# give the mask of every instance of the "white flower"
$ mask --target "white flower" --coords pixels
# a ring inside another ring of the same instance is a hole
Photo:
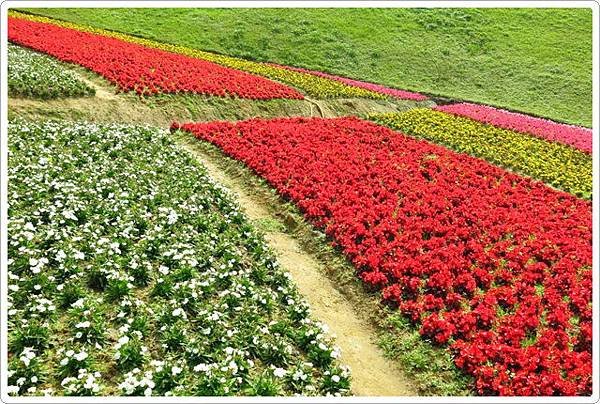
[[[56,259],[57,261],[62,262],[67,256],[63,250],[59,250],[56,255]]]
[[[173,375],[177,375],[181,373],[183,369],[179,367],[175,366],[173,366],[171,370]]]
[[[37,356],[36,355],[32,348],[28,347],[26,347],[22,352],[20,357],[19,359],[26,365],[24,366],[29,366],[31,359],[35,358]]]
[[[76,308],[83,308],[84,304],[84,300],[85,299],[81,298],[72,304],[71,303],[71,307]]]
[[[168,222],[169,225],[173,224],[177,222],[179,215],[174,211],[172,209],[167,218]]]
[[[62,214],[66,219],[77,220],[77,218],[72,210],[64,210]]]
[[[331,378],[331,379],[334,383],[338,383],[340,381],[340,377],[337,375],[333,375]]]
[[[85,254],[84,253],[80,251],[76,251],[74,254],[74,258],[79,260],[83,260],[85,258]]]
[[[273,372],[274,376],[278,378],[281,378],[285,376],[287,372],[285,369],[281,368],[275,368]]]
[[[84,351],[82,351],[75,355],[74,354],[75,359],[79,361],[83,361],[84,360],[88,357],[88,353]]]
[[[196,372],[206,372],[210,370],[210,367],[207,365],[202,363],[197,365],[192,369]]]
[[[85,322],[81,322],[75,325],[76,328],[89,328],[91,325],[90,321],[83,321]]]
[[[172,315],[175,317],[179,316],[183,314],[183,309],[179,308],[176,309],[172,311]]]

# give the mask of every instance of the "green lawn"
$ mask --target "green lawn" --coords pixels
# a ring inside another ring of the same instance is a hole
[[[321,70],[398,87],[495,105],[540,115],[563,121],[590,126],[592,117],[592,9],[127,9],[37,9],[36,13],[80,23],[141,35],[152,39],[264,61],[270,61]]]

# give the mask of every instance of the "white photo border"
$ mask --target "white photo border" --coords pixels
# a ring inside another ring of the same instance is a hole
[[[308,402],[321,403],[387,403],[391,402],[406,403],[554,403],[596,403],[600,401],[599,378],[599,271],[599,235],[600,205],[598,201],[600,179],[599,174],[600,135],[599,130],[599,80],[600,0],[569,1],[517,0],[491,0],[487,1],[457,0],[384,1],[348,0],[241,0],[205,1],[191,0],[187,1],[137,0],[122,1],[106,0],[101,1],[93,0],[0,0],[0,151],[0,351],[0,401],[7,403],[200,403],[304,403]],[[199,397],[132,397],[112,396],[90,397],[14,397],[7,394],[8,381],[7,374],[8,344],[7,307],[7,225],[8,145],[7,138],[8,116],[7,61],[7,21],[9,8],[467,8],[588,8],[592,10],[593,26],[592,58],[593,104],[593,234],[593,391],[591,396],[565,397],[492,397],[488,396],[458,397],[407,396],[397,397]]]

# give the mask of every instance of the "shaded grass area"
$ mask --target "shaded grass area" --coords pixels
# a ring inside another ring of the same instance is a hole
[[[146,123],[166,127],[174,121],[183,121],[240,120],[254,117],[301,116],[322,116],[329,117],[349,115],[366,116],[371,113],[399,112],[419,106],[432,106],[432,101],[417,102],[405,100],[339,99],[321,100],[290,100],[286,99],[254,100],[226,97],[211,97],[193,94],[161,94],[149,97],[140,97],[131,93],[123,93],[115,94],[116,88],[96,74],[78,66],[67,65],[72,71],[97,87],[96,96],[76,99],[58,99],[44,101],[9,98],[9,117],[24,116],[31,120],[42,119],[84,120],[94,122]]]
[[[397,311],[381,305],[379,293],[367,289],[356,276],[354,267],[339,250],[332,247],[326,235],[307,222],[296,206],[280,197],[272,187],[263,179],[256,175],[242,163],[227,156],[212,144],[198,140],[191,133],[176,131],[171,134],[176,141],[197,152],[206,156],[225,173],[229,176],[236,179],[246,192],[262,201],[274,219],[256,226],[266,233],[284,231],[294,236],[300,243],[303,249],[316,257],[326,271],[326,275],[338,285],[338,289],[353,305],[366,321],[375,326],[379,332],[379,338],[377,342],[385,356],[393,360],[405,374],[410,375],[412,382],[420,395],[462,396],[474,394],[471,388],[472,380],[455,366],[451,354],[447,349],[433,345],[421,337],[416,327]]]
[[[592,96],[592,16],[591,9],[563,9],[126,9],[37,9],[28,11],[70,21],[129,33],[161,41],[263,61],[270,61],[325,71],[405,89],[479,102],[521,111],[575,124],[591,126]]]
[[[381,113],[402,111],[417,106],[413,103],[407,102],[396,103],[378,100],[350,99],[319,101],[318,106],[308,101],[294,100],[277,100],[261,101],[226,98],[206,97],[194,95],[166,95],[152,98],[140,99],[133,95],[126,94],[107,99],[92,98],[78,99],[63,99],[41,102],[25,99],[9,99],[9,118],[24,116],[31,120],[42,119],[85,120],[95,122],[117,122],[146,123],[166,127],[174,121],[184,121],[241,120],[256,117],[301,116],[319,116],[330,117],[352,115],[366,116],[370,111],[375,110]]]

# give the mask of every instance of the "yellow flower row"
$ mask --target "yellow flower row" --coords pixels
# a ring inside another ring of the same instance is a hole
[[[14,11],[9,11],[9,16],[38,22],[53,24],[63,27],[120,39],[125,41],[180,54],[216,63],[231,68],[244,71],[285,83],[304,91],[307,95],[322,98],[351,97],[380,99],[387,98],[385,95],[364,89],[347,85],[340,82],[306,73],[292,71],[264,63],[251,61],[219,54],[198,50],[182,46],[163,43],[126,34],[77,24],[41,16],[26,14]]]
[[[528,135],[488,125],[466,118],[455,116],[435,110],[418,108],[401,113],[381,114],[370,115],[370,119],[407,134],[441,144],[459,152],[469,154],[486,160],[492,163],[544,182],[557,188],[584,198],[592,198],[592,156],[569,146]]]

